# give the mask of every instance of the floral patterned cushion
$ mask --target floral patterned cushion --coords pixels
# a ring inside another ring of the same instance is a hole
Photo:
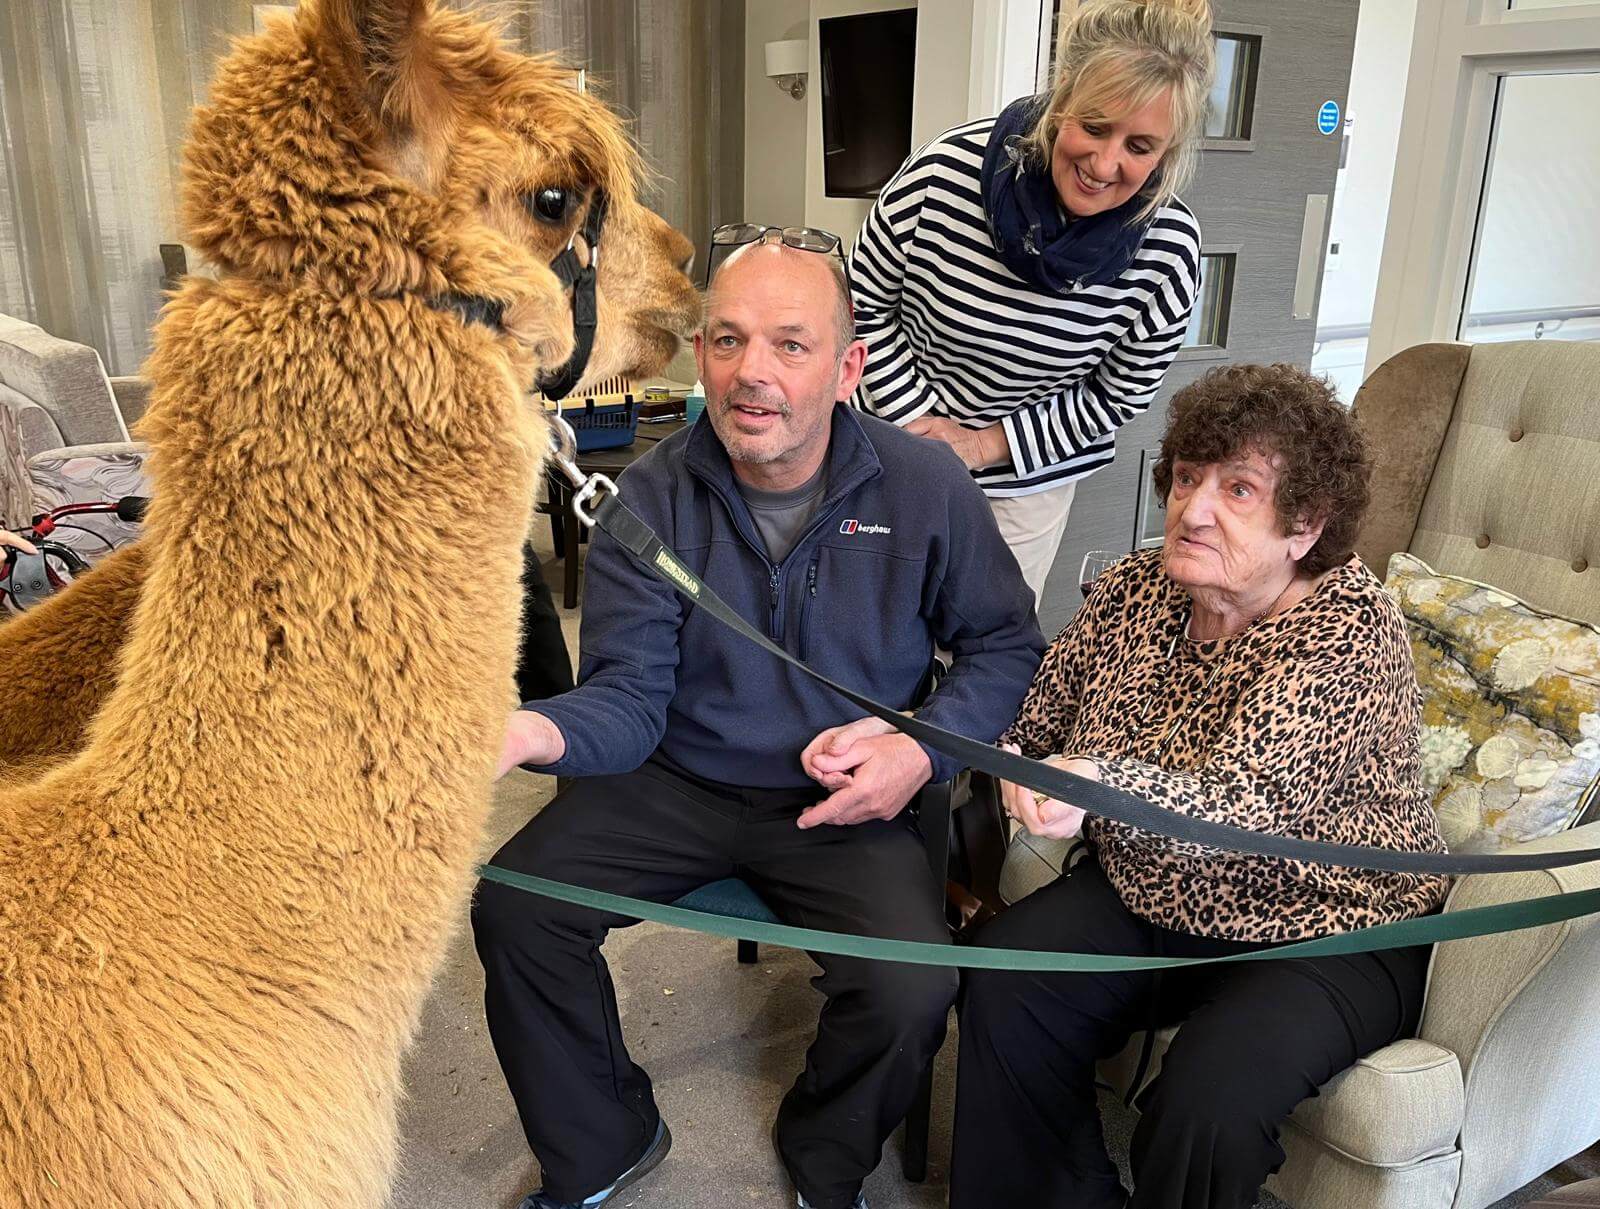
[[[1485,852],[1562,831],[1578,822],[1600,790],[1600,627],[1546,613],[1494,587],[1438,573],[1410,554],[1396,553],[1390,561],[1386,586],[1399,602],[1408,624],[1423,701],[1421,745],[1424,780],[1434,792],[1434,805],[1447,845],[1456,852]]]

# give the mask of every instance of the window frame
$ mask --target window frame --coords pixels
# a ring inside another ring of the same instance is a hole
[[[1467,302],[1478,222],[1486,186],[1499,81],[1504,75],[1600,70],[1600,3],[1531,10],[1508,10],[1505,0],[1419,0],[1388,216],[1384,236],[1364,378],[1395,353],[1421,343],[1455,341]]]
[[[1204,267],[1207,259],[1227,261],[1228,266],[1219,297],[1217,311],[1220,317],[1220,342],[1181,345],[1177,355],[1177,360],[1188,361],[1225,360],[1229,355],[1228,337],[1231,331],[1231,310],[1237,287],[1242,244],[1232,243],[1203,247],[1200,254],[1202,266],[1202,298],[1196,298],[1196,307],[1201,305],[1206,282],[1211,278]]]
[[[1239,23],[1224,23],[1213,28],[1213,37],[1246,41],[1252,45],[1253,51],[1250,57],[1244,97],[1240,104],[1244,134],[1240,136],[1202,136],[1201,148],[1207,151],[1250,152],[1256,150],[1254,137],[1259,91],[1259,82],[1269,40],[1268,27]]]

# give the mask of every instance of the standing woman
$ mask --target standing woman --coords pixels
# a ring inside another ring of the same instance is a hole
[[[1012,103],[1000,115],[949,130],[913,154],[879,195],[849,260],[857,327],[869,350],[859,402],[908,430],[951,445],[973,472],[1038,599],[1063,536],[1076,481],[1113,460],[1115,431],[1149,407],[1180,345],[1199,289],[1200,230],[1177,194],[1193,175],[1215,65],[1208,0],[1090,0],[1064,19],[1052,91]]]

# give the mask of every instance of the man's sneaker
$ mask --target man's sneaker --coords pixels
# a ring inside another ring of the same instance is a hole
[[[653,1140],[643,1155],[610,1185],[579,1202],[559,1201],[541,1190],[530,1194],[520,1203],[518,1209],[588,1209],[606,1204],[628,1187],[636,1183],[662,1162],[671,1147],[671,1135],[663,1118],[659,1123]]]
[[[867,1201],[863,1192],[857,1195],[857,1199],[853,1203],[850,1209],[869,1209]],[[802,1195],[797,1192],[797,1209],[813,1209]]]

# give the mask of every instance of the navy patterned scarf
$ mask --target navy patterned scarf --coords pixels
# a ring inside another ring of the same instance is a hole
[[[1070,220],[1060,203],[1048,165],[1038,166],[1021,152],[1028,133],[1033,129],[1046,98],[1038,95],[1013,102],[998,116],[988,141],[981,172],[981,187],[988,228],[1000,260],[1020,278],[1045,291],[1062,294],[1115,281],[1131,263],[1150,223],[1134,219],[1147,200],[1143,190],[1115,209]]]

